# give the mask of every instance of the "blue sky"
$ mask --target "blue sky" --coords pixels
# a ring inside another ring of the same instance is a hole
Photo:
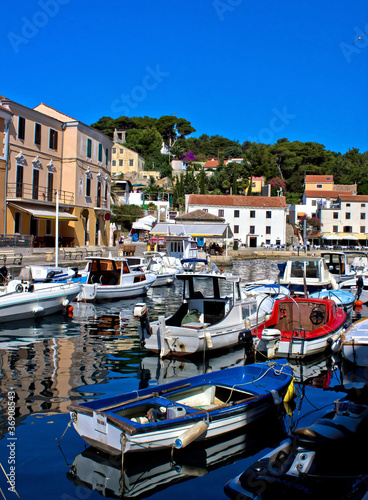
[[[121,115],[158,117],[174,113],[190,121],[196,130],[194,136],[218,134],[233,140],[273,143],[280,139],[321,142],[329,149],[343,153],[354,146],[362,152],[368,151],[368,5],[362,0],[257,1],[253,0],[103,0],[20,0],[3,4],[0,51],[2,70],[0,93],[31,108],[43,102],[90,125],[103,116],[117,117]],[[367,30],[360,42],[352,43]]]

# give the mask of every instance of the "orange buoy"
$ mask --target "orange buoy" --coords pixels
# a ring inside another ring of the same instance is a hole
[[[70,305],[67,307],[67,311],[69,312],[73,312],[73,308],[74,309],[72,305]]]
[[[356,302],[355,300],[355,306],[360,307],[364,306],[363,305],[363,302],[361,300],[357,300]]]

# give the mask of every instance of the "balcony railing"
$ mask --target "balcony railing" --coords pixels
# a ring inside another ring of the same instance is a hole
[[[94,202],[95,200],[95,205],[93,206],[100,208],[107,208],[108,206],[107,199],[100,197],[96,196]]]
[[[12,198],[13,199],[17,198],[25,200],[46,201],[55,203],[57,190],[55,189],[48,189],[47,187],[24,183],[8,183],[7,192],[7,199]],[[59,190],[59,203],[73,205],[74,203],[74,193],[69,191]]]

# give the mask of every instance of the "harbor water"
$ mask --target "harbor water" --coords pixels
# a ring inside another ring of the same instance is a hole
[[[168,287],[151,288],[146,297],[99,304],[75,303],[72,317],[60,314],[26,322],[3,324],[0,329],[0,386],[1,390],[0,413],[0,498],[30,500],[42,499],[63,500],[93,500],[106,498],[199,499],[226,499],[223,486],[282,440],[289,429],[310,424],[332,406],[333,402],[353,390],[359,390],[365,385],[365,371],[356,371],[344,365],[338,354],[327,356],[323,355],[311,362],[293,365],[297,396],[293,405],[278,416],[272,416],[239,433],[226,435],[212,442],[195,444],[172,457],[167,453],[149,452],[126,458],[122,469],[121,459],[106,456],[88,447],[70,425],[68,406],[75,403],[129,391],[249,362],[245,350],[240,347],[213,355],[208,352],[194,359],[162,360],[141,347],[137,331],[138,321],[133,315],[133,306],[139,302],[146,302],[150,319],[173,313],[181,303],[182,285],[176,283]],[[277,261],[267,260],[235,261],[231,271],[242,276],[245,281],[277,277]],[[352,320],[367,316],[368,310],[364,305],[362,310],[353,312]]]

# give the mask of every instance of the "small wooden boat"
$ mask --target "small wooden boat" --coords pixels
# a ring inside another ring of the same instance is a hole
[[[311,298],[328,298],[334,301],[337,306],[345,310],[348,316],[351,314],[356,299],[354,294],[346,290],[321,290],[321,291],[313,293],[308,296]]]
[[[182,356],[210,350],[229,348],[243,342],[246,335],[252,341],[249,329],[261,323],[272,310],[274,302],[272,297],[261,295],[256,297],[244,298],[241,293],[240,286],[240,277],[229,274],[205,272],[186,272],[177,275],[176,279],[183,282],[183,302],[177,311],[170,317],[161,316],[155,321],[149,322],[147,316],[147,309],[141,303],[141,311],[137,306],[133,315],[140,316],[140,323],[139,332],[142,344],[149,350],[158,353],[162,357],[173,354]]]
[[[112,454],[159,449],[180,449],[192,442],[222,435],[240,428],[257,420],[278,406],[287,391],[292,378],[290,368],[285,360],[280,360],[279,364],[259,363],[218,371],[189,378],[182,382],[174,382],[135,391],[107,398],[70,406],[70,414],[75,430],[91,446]]]
[[[328,349],[333,349],[340,338],[344,324],[347,318],[346,312],[340,308],[330,299],[302,298],[287,297],[276,301],[270,318],[260,326],[255,328],[252,333],[256,336],[256,349],[268,358],[285,357],[302,358],[320,353]]]
[[[119,299],[132,298],[144,295],[154,282],[156,278],[154,275],[143,272],[131,270],[128,263],[125,258],[115,258],[110,255],[109,257],[97,257],[95,256],[86,258],[88,264],[85,270],[87,275],[86,283],[82,283],[82,290],[76,299],[79,301],[99,301]]]
[[[342,337],[341,349],[343,357],[350,362],[358,366],[368,366],[368,318],[363,318],[350,325],[343,334]]]
[[[361,459],[366,450],[368,430],[368,406],[364,403],[351,401],[346,397],[335,402],[335,408],[317,420],[311,426],[296,429],[276,448],[248,468],[240,475],[225,485],[225,492],[229,498],[239,500],[243,499],[282,498],[286,500],[311,498],[326,499],[342,498],[347,499],[362,499],[367,491],[367,475],[365,461]]]

